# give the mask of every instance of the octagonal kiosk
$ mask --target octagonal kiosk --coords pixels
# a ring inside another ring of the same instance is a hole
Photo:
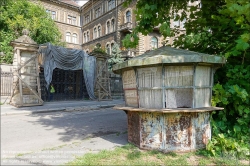
[[[224,108],[211,107],[211,99],[213,83],[213,77],[216,69],[226,62],[225,58],[217,56],[205,54],[165,46],[136,57],[127,61],[114,66],[113,71],[122,75],[123,85],[125,97],[125,104],[113,107],[118,110],[124,110],[127,112],[128,124],[128,141],[143,149],[153,149],[166,152],[173,151],[180,152],[191,151],[205,147],[211,137],[210,113],[215,110],[221,110]]]

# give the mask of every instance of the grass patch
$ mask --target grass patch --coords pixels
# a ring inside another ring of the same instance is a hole
[[[48,150],[52,151],[53,150],[57,150],[66,146],[68,145],[66,144],[64,144],[62,145],[50,148],[45,148],[41,150],[43,151],[47,151]]]
[[[17,157],[21,157],[28,154],[32,154],[34,152],[29,152],[25,153],[19,153],[15,156]]]
[[[113,150],[104,150],[97,153],[88,153],[80,157],[78,157],[74,160],[65,165],[146,165],[150,166],[159,165],[212,165],[243,165],[240,160],[231,160],[227,158],[217,157],[213,157],[205,156],[203,151],[198,151],[194,153],[193,152],[187,153],[175,153],[173,152],[165,153],[155,150],[148,151],[139,149],[132,144],[128,144],[122,147],[118,147]],[[249,165],[246,162],[245,165]]]

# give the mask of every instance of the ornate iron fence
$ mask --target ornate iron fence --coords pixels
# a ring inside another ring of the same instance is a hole
[[[44,76],[43,69],[41,69],[40,75],[41,91],[41,95],[43,100],[46,101],[51,101],[70,100],[76,100],[89,99],[85,84],[82,70],[70,71],[72,70],[63,70],[55,68],[53,72],[52,80],[51,84],[52,83],[55,89],[55,93],[53,94],[53,98],[50,98],[49,90],[46,87],[46,82],[44,78]]]
[[[12,91],[13,75],[13,73],[11,72],[5,72],[1,71],[1,93],[0,91],[1,96],[10,96]]]

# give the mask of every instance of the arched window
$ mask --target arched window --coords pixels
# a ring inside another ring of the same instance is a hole
[[[131,13],[132,12],[128,11],[126,13],[126,23],[131,22]]]
[[[109,54],[110,54],[110,45],[108,44],[106,44],[106,53]]]
[[[110,33],[110,22],[108,20],[107,25],[107,33]]]
[[[101,26],[98,26],[98,37],[102,36],[101,35]]]
[[[94,28],[94,40],[97,36],[97,30],[98,29]]]
[[[72,38],[72,43],[77,43],[77,34],[73,33]]]
[[[152,37],[151,40],[151,45],[152,49],[158,48],[158,39],[156,37]]]
[[[90,39],[89,30],[87,33],[87,43]]]
[[[86,32],[85,34],[84,32],[84,42],[87,42]]]
[[[111,21],[111,31],[114,32],[115,30],[115,20],[113,18]]]
[[[109,54],[112,54],[113,46],[114,48],[114,43],[111,43],[111,53]]]
[[[66,42],[71,42],[71,34],[72,33],[68,32],[66,34]]]
[[[101,44],[99,43],[97,43],[96,46],[97,48],[101,48]]]

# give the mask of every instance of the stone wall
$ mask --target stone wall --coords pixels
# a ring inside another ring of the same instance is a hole
[[[69,48],[82,49],[81,45],[82,41],[82,39],[80,17],[79,7],[75,7],[67,5],[63,3],[57,2],[57,3],[47,0],[40,0],[42,1],[35,0],[31,0],[31,2],[41,5],[47,10],[54,11],[56,12],[55,22],[57,25],[62,35],[62,37],[61,41],[66,43],[66,47]],[[67,32],[70,32],[71,34],[76,33],[77,35],[77,42],[75,43],[70,42],[66,42],[66,35]],[[67,21],[68,14],[69,15],[75,17],[76,17],[76,25],[70,24]]]
[[[122,3],[125,0],[115,0],[115,7],[109,11],[108,6],[108,0],[98,1],[100,0],[93,0],[89,1],[81,7],[72,5],[65,3],[66,1],[62,2],[58,0],[42,0],[38,2],[38,0],[31,0],[31,2],[37,3],[41,2],[44,8],[52,11],[56,11],[56,16],[55,21],[59,28],[62,34],[62,41],[66,41],[66,33],[70,32],[71,34],[76,33],[78,37],[77,43],[75,44],[67,41],[67,47],[70,48],[83,49],[83,50],[91,52],[96,44],[100,43],[103,49],[105,49],[106,45],[116,42],[122,47],[122,40],[130,31],[120,31],[119,27],[125,23],[125,17],[127,10],[131,11],[132,17],[132,28],[136,26],[136,20],[135,15],[132,11],[136,9],[136,0],[132,0],[132,3],[127,7],[123,7]],[[163,38],[160,34],[158,28],[155,28],[154,32],[153,32],[146,36],[139,34],[140,39],[139,44],[136,48],[136,55],[139,55],[145,52],[145,51],[152,50],[151,43],[151,39],[154,35],[158,40],[158,47],[162,47]],[[107,34],[106,25],[107,21],[115,18],[115,30]],[[93,36],[93,32],[94,28],[100,26],[101,26],[101,36],[94,39]],[[76,25],[72,25],[67,23],[67,19],[68,15],[76,17]],[[174,39],[179,37],[177,36],[166,38],[167,44],[172,44]],[[82,34],[89,32],[90,36],[90,40],[86,42],[84,40],[84,35]],[[96,19],[95,12],[100,6],[100,15]],[[201,1],[196,1],[192,3],[189,3],[190,6],[199,4]],[[89,22],[86,22],[85,17],[89,14]],[[173,26],[174,20],[171,20],[171,26]],[[185,33],[185,29],[183,28],[183,33]]]

